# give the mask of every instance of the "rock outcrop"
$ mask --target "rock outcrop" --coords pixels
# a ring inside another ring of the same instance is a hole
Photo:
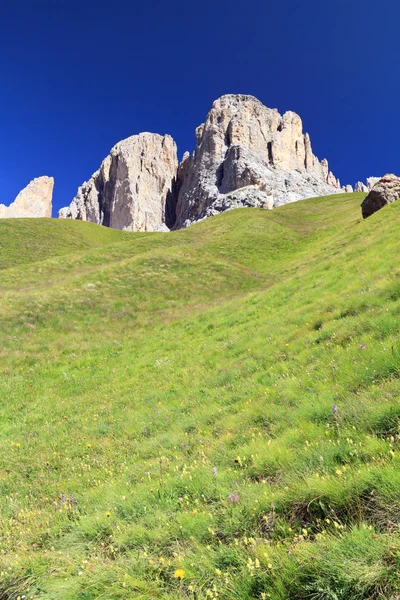
[[[19,193],[14,202],[7,206],[0,204],[0,218],[37,218],[46,217],[50,218],[52,215],[52,197],[54,185],[54,179],[51,177],[44,176],[34,179]]]
[[[115,228],[133,231],[156,231],[184,227],[193,222],[229,209],[244,206],[270,208],[305,198],[342,192],[340,183],[329,170],[327,160],[320,161],[313,155],[309,134],[303,134],[301,117],[290,111],[281,116],[277,110],[268,108],[251,95],[226,95],[215,101],[204,124],[196,129],[197,144],[193,156],[186,152],[178,166],[176,146],[171,137],[148,133],[133,136],[117,144],[89,180],[81,186],[69,207],[60,210],[59,217],[85,220]]]
[[[357,192],[361,192],[366,193],[369,191],[367,186],[363,183],[359,181],[355,184],[354,191]]]
[[[170,212],[175,213],[174,198],[175,181],[178,165],[176,144],[169,135],[162,136],[150,133],[142,133],[128,138],[115,145],[91,178],[80,187],[70,206],[59,211],[59,218],[68,218],[88,221],[114,228],[129,231],[168,231],[166,223],[172,225]],[[172,209],[168,211],[171,203]]]
[[[270,208],[305,198],[341,192],[340,183],[329,170],[327,160],[319,161],[313,154],[309,135],[303,133],[301,119],[295,112],[286,112],[282,117],[277,110],[267,108],[254,97],[245,95],[225,95],[214,102],[204,124],[196,129],[197,144],[193,156],[185,155],[179,169],[178,182],[179,193],[177,203],[175,228],[185,227],[192,222],[231,208],[248,205]]]
[[[353,193],[353,188],[350,184],[346,185],[342,188],[345,193]]]
[[[362,192],[366,193],[372,190],[372,189],[377,182],[380,181],[381,177],[368,177],[365,184],[359,181],[355,184],[354,191],[357,192]]]
[[[394,202],[400,198],[400,178],[392,174],[387,174],[377,182],[361,204],[362,213],[363,219],[368,217],[382,208],[386,205]]]

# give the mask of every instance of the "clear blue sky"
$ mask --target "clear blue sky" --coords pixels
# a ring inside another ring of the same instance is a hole
[[[47,174],[55,177],[54,209],[69,204],[78,186],[96,170],[113,145],[121,139],[142,131],[172,134],[177,143],[180,155],[194,147],[194,128],[203,121],[213,100],[225,93],[253,94],[269,107],[298,112],[311,136],[314,151],[320,158],[327,157],[334,173],[344,184],[387,172],[400,173],[399,145],[400,135],[400,62],[399,39],[400,5],[397,0],[275,0],[203,0],[196,2],[177,0],[164,1],[15,0],[0,3],[0,65],[1,83],[0,106],[0,201],[8,205],[33,177]]]

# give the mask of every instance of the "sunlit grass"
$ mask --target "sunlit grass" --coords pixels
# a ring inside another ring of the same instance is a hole
[[[400,274],[398,231],[400,209],[395,203],[364,222],[360,217],[360,194],[301,201],[273,211],[235,210],[173,234],[123,234],[123,238],[102,238],[104,228],[90,229],[91,244],[77,247],[64,232],[65,222],[56,222],[53,252],[46,261],[36,250],[12,261],[1,271],[0,396],[0,597],[6,600],[34,596],[41,599],[73,600],[150,598],[315,600],[381,598],[394,600],[399,592],[400,456],[399,348]],[[87,223],[74,223],[74,233],[88,240]],[[2,255],[12,257],[3,236]]]

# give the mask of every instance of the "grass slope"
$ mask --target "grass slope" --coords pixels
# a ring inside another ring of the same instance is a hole
[[[0,219],[0,270],[20,264],[41,260],[58,255],[77,251],[127,239],[128,233],[106,228],[100,228],[93,224],[70,220],[60,221],[53,219]]]
[[[399,314],[400,310],[399,204],[391,205],[365,221],[360,218],[361,195],[352,194],[298,202],[273,211],[235,210],[171,234],[131,234],[97,247],[71,249],[64,255],[19,265],[19,257],[0,272],[0,409],[0,599],[7,600],[33,596],[41,600],[148,599],[232,599],[317,600],[392,599],[400,594],[400,420]],[[75,223],[77,233],[84,238],[89,224]],[[68,222],[55,225],[60,234]]]

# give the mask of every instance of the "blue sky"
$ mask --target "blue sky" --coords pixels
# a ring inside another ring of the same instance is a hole
[[[344,184],[387,172],[400,173],[399,154],[400,126],[399,103],[399,32],[400,4],[395,0],[318,0],[246,0],[202,0],[196,3],[180,0],[139,2],[135,0],[104,1],[74,0],[17,0],[0,4],[0,65],[1,83],[0,106],[0,202],[8,204],[33,177],[45,174],[55,176],[54,211],[71,201],[79,185],[90,177],[115,143],[128,136],[143,131],[171,134],[177,142],[180,155],[194,147],[194,130],[204,119],[214,99],[225,93],[253,94],[269,107],[298,112],[311,136],[314,152],[321,158],[327,158],[334,173]]]

